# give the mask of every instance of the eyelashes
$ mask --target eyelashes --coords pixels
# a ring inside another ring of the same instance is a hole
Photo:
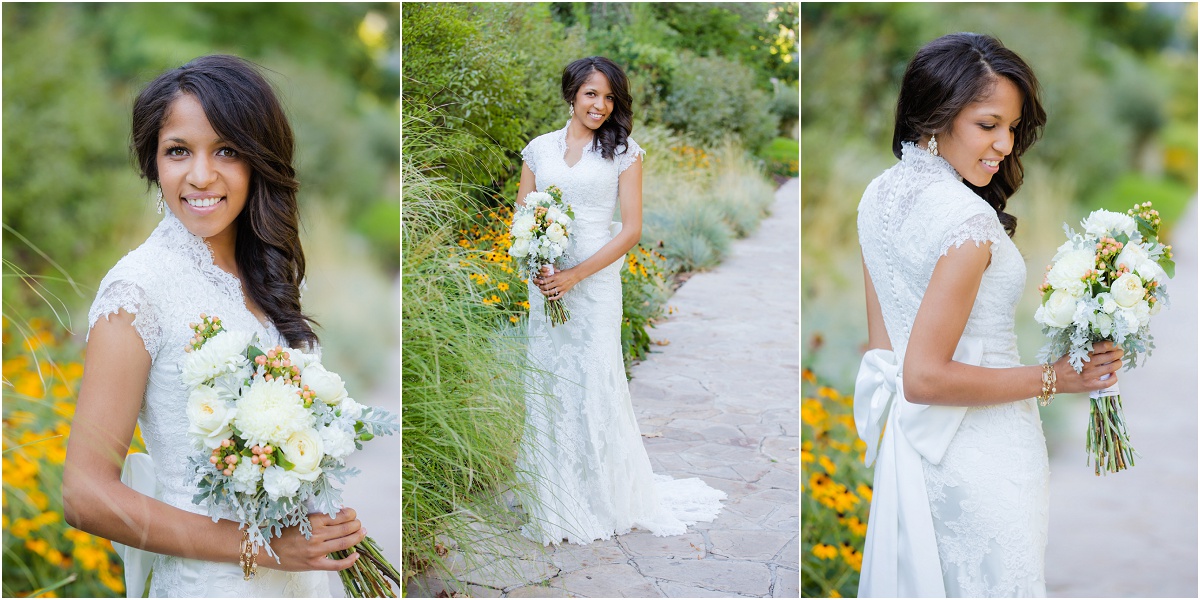
[[[173,145],[164,150],[163,155],[169,157],[179,157],[187,155],[189,151],[186,147],[179,145]],[[220,148],[217,152],[217,155],[227,158],[240,158],[240,153],[235,149],[229,146]]]

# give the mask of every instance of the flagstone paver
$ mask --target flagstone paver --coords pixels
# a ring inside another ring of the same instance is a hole
[[[695,524],[686,535],[661,538],[639,531],[589,545],[542,548],[511,531],[493,539],[507,548],[488,563],[457,575],[460,594],[494,597],[798,597],[799,424],[799,187],[794,178],[778,190],[770,214],[751,237],[735,242],[727,259],[712,271],[693,275],[668,302],[676,312],[650,333],[664,345],[632,369],[631,396],[654,472],[680,477],[699,477],[729,496],[715,522]],[[447,585],[432,573],[413,578],[407,587],[409,597],[430,597],[444,591]]]
[[[1085,397],[1064,397],[1055,402],[1071,402],[1064,433],[1052,447],[1050,527],[1046,561],[1047,592],[1052,597],[1197,597],[1197,272],[1197,207],[1194,198],[1181,221],[1169,235],[1177,263],[1176,277],[1167,284],[1172,304],[1150,321],[1157,348],[1144,366],[1120,373],[1120,386],[1130,439],[1140,456],[1129,470],[1097,477],[1085,461],[1085,427],[1089,405]]]

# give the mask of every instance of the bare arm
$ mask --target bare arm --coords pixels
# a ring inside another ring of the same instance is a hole
[[[133,325],[133,315],[123,311],[97,320],[90,333],[82,382],[69,440],[63,478],[64,519],[73,527],[126,545],[161,554],[218,562],[237,563],[242,534],[234,521],[222,520],[214,523],[210,517],[181,510],[131,489],[120,481],[121,468],[131,441],[152,361]],[[366,536],[351,509],[344,509],[335,520],[325,515],[312,515],[313,537],[307,541],[296,527],[286,528],[282,537],[271,543],[283,562],[277,565],[274,560],[260,560],[260,566],[292,571],[311,570],[340,570],[348,567],[358,558],[356,553],[338,562],[324,556],[332,551],[349,548]]]
[[[535,175],[528,165],[529,164],[523,162],[516,202],[518,206],[524,206],[524,200],[527,195],[536,190],[536,179]]]
[[[619,177],[618,198],[620,203],[622,228],[618,234],[590,257],[574,267],[535,279],[535,283],[541,288],[543,294],[552,300],[557,300],[578,283],[619,259],[635,246],[640,239],[642,226],[642,160],[638,157]]]
[[[890,341],[884,322],[881,307],[869,272],[864,261],[863,268],[866,297],[867,318],[869,338],[868,343],[868,349],[876,349],[893,350]]]
[[[1042,388],[1040,365],[1006,368],[987,368],[955,362],[952,358],[974,304],[983,274],[990,260],[990,242],[979,245],[968,243],[952,249],[938,261],[914,322],[903,365],[905,398],[914,403],[969,406],[993,404],[1027,399],[1040,395]],[[1115,383],[1123,352],[1106,342],[1096,344],[1091,362],[1085,362],[1083,372],[1077,374],[1064,357],[1054,363],[1058,391],[1064,393],[1098,390]],[[1100,381],[1098,377],[1112,373],[1112,379]]]

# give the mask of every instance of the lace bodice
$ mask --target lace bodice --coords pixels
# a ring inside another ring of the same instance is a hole
[[[904,354],[915,317],[937,262],[950,249],[969,241],[978,244],[991,241],[991,262],[985,271],[963,335],[981,337],[984,344],[983,366],[1012,366],[1020,363],[1016,343],[1014,314],[1025,280],[1025,265],[1019,251],[1005,233],[993,208],[963,184],[949,163],[909,143],[902,145],[902,160],[875,179],[868,187],[859,206],[858,227],[864,260],[878,296],[890,342],[898,357]]]
[[[191,501],[197,490],[187,459],[194,451],[188,436],[187,401],[189,393],[182,382],[180,369],[188,340],[194,335],[189,326],[203,314],[220,316],[226,328],[257,332],[260,342],[269,347],[284,341],[271,323],[262,324],[246,307],[240,280],[217,266],[203,240],[189,232],[169,210],[147,240],[119,261],[103,279],[89,313],[89,329],[98,321],[123,309],[134,316],[133,325],[151,359],[151,367],[138,419],[147,450],[153,461],[158,487],[157,498],[170,505],[193,513],[208,514]],[[195,582],[187,583],[181,572],[198,569],[210,575],[218,571],[236,572],[237,566],[160,556],[156,559],[152,593],[169,596],[214,595],[221,587],[195,589]],[[233,583],[220,576],[211,585],[230,584],[228,591],[255,591],[292,595],[317,594],[321,588],[296,587],[302,580],[287,573],[263,570],[255,580],[242,586],[240,571]],[[270,582],[285,582],[282,589]]]
[[[538,191],[543,191],[552,184],[562,189],[564,200],[572,206],[575,215],[573,241],[568,250],[568,256],[560,266],[566,269],[586,259],[611,239],[610,226],[618,198],[618,176],[646,152],[631,138],[627,138],[627,144],[617,146],[615,159],[606,160],[590,141],[586,145],[579,161],[570,167],[565,160],[567,126],[560,130],[542,135],[531,141],[522,152],[522,158],[535,174]]]

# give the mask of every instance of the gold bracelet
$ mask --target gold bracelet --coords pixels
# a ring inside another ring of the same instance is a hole
[[[1042,393],[1037,397],[1040,406],[1045,407],[1050,405],[1057,391],[1056,386],[1056,373],[1051,363],[1042,364]]]
[[[251,543],[249,525],[247,525],[243,533],[240,552],[240,565],[243,571],[244,579],[248,581],[256,575],[256,557],[257,553],[255,544]]]

